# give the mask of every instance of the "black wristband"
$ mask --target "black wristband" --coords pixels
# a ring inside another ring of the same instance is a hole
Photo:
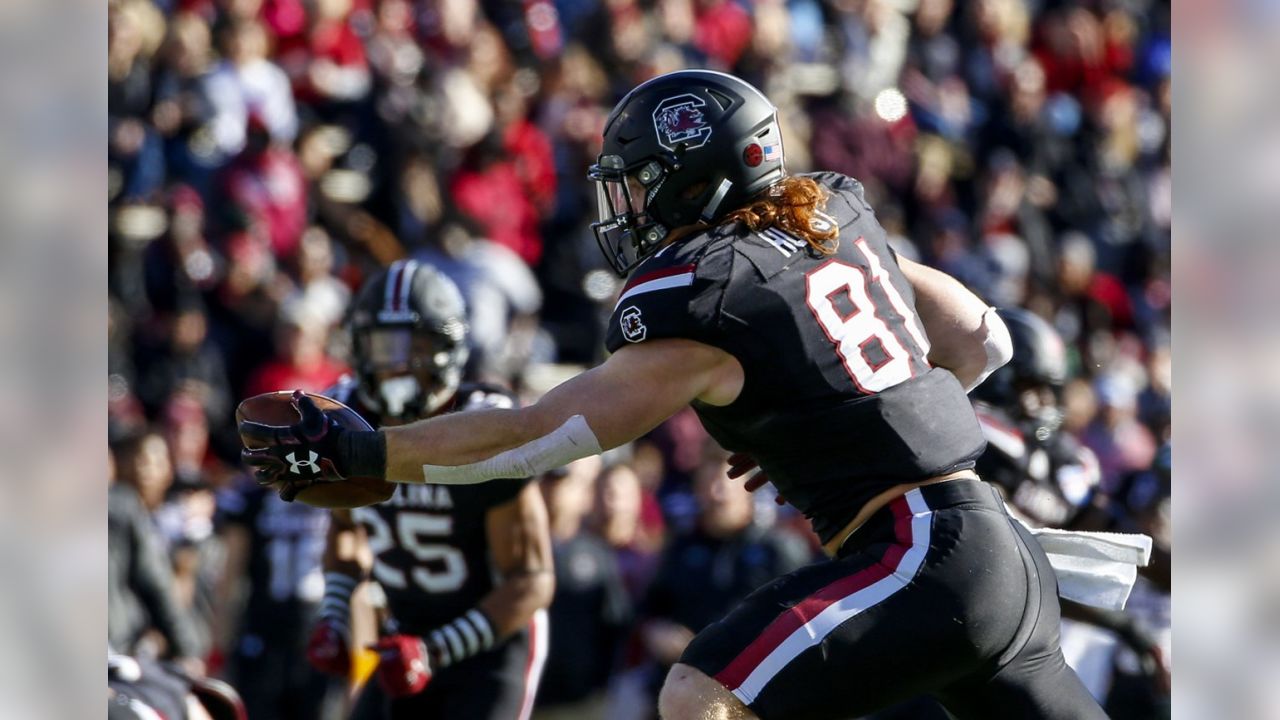
[[[380,431],[348,431],[341,434],[339,451],[344,466],[345,476],[352,477],[385,479],[386,465],[386,435]]]

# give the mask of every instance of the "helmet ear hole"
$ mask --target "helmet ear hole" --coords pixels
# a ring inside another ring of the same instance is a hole
[[[651,185],[661,177],[662,173],[661,166],[655,161],[651,161],[643,166],[637,173],[637,177],[640,182],[647,187]]]

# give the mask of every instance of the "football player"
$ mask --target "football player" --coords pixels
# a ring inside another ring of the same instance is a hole
[[[321,560],[329,519],[325,510],[283,500],[274,493],[242,477],[232,486],[218,493],[218,524],[224,550],[224,561],[216,605],[215,632],[219,647],[225,648],[229,681],[239,690],[251,716],[287,720],[324,717],[326,708],[336,705],[341,690],[334,681],[298,660],[307,645],[311,621],[323,596]]]
[[[344,676],[350,671],[350,595],[363,576],[358,558],[363,544],[372,555],[371,577],[384,591],[394,630],[380,638],[375,648],[380,656],[376,687],[369,687],[359,707],[381,704],[390,718],[526,718],[530,714],[547,647],[545,612],[554,588],[547,513],[536,484],[515,478],[474,485],[401,485],[389,501],[376,506],[334,511],[325,552],[325,596],[308,651],[308,659],[321,670]],[[453,282],[435,268],[411,260],[398,262],[366,283],[356,298],[350,322],[357,377],[344,379],[326,395],[349,405],[374,425],[393,426],[458,410],[516,407],[513,396],[499,388],[460,382],[468,355],[463,297]]]
[[[966,392],[1009,358],[1009,336],[998,315],[951,277],[894,255],[858,181],[835,173],[787,174],[776,109],[762,93],[736,77],[689,69],[653,78],[623,97],[606,122],[602,153],[589,173],[598,190],[600,220],[593,229],[613,269],[629,275],[608,328],[609,360],[553,389],[528,408],[453,414],[398,428],[352,433],[331,422],[319,433],[302,432],[325,419],[312,401],[298,397],[305,420],[289,428],[242,423],[242,432],[267,447],[243,455],[265,483],[284,480],[286,453],[306,449],[328,460],[333,469],[302,468],[300,478],[321,482],[368,476],[409,483],[469,483],[524,475],[632,441],[690,403],[720,446],[753,456],[783,496],[807,516],[832,559],[791,572],[753,592],[722,619],[697,633],[667,677],[658,702],[663,718],[832,718],[862,715],[915,694],[932,693],[959,718],[1105,718],[1059,650],[1056,580],[1047,556],[1030,534],[1006,514],[998,493],[972,470],[986,443]]]
[[[1062,416],[1058,401],[1067,373],[1066,349],[1059,335],[1046,321],[1024,309],[1002,309],[998,312],[1009,332],[1013,350],[1011,362],[996,371],[974,391],[977,416],[988,442],[988,450],[978,459],[977,469],[982,478],[1000,488],[1012,506],[1035,525],[1061,528],[1070,527],[1089,510],[1100,480],[1099,466],[1094,453],[1061,430]]]

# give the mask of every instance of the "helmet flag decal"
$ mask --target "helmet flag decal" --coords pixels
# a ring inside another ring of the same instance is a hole
[[[653,112],[653,122],[659,145],[670,151],[674,151],[679,144],[684,144],[688,150],[698,148],[709,142],[712,132],[712,128],[706,119],[702,109],[706,105],[706,101],[690,93],[686,93],[667,98],[660,102]]]

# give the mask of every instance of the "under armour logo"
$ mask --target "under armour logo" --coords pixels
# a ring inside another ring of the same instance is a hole
[[[313,451],[309,451],[309,458],[305,460],[299,461],[295,458],[295,453],[291,452],[286,455],[286,459],[290,464],[290,471],[294,474],[303,475],[301,468],[307,467],[309,474],[316,475],[320,474],[320,470],[316,462],[320,458],[319,454]]]

